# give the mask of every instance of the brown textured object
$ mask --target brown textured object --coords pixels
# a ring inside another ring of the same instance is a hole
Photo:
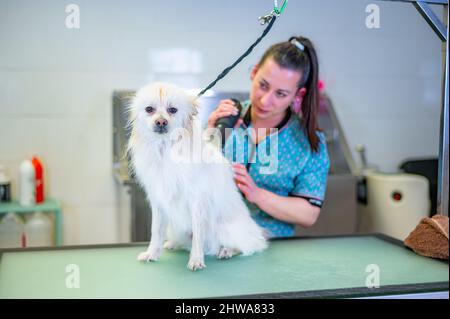
[[[408,236],[404,241],[404,244],[418,254],[429,257],[443,259],[449,259],[449,219],[447,216],[439,215],[435,215],[431,218],[423,218],[413,231]]]

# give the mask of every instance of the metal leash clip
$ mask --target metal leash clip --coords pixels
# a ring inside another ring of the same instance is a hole
[[[263,16],[258,17],[258,21],[259,20],[261,25],[263,25],[269,22],[274,16],[278,17],[284,10],[288,0],[284,0],[283,4],[279,10],[278,7],[278,1],[276,0],[274,0],[274,7],[271,13],[268,14]]]
[[[270,22],[270,21],[273,17],[273,16],[277,15],[275,13],[275,11],[270,12],[272,13],[262,16],[258,17],[258,21],[259,20],[261,25],[263,25],[269,22]]]

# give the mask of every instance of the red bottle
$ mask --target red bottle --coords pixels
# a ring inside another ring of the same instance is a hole
[[[40,203],[44,201],[44,188],[43,173],[43,169],[42,165],[40,161],[37,157],[32,157],[32,164],[34,168],[35,172],[35,201],[36,203]]]

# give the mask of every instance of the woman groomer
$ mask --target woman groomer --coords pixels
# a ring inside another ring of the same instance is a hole
[[[309,39],[302,37],[294,37],[287,41],[273,45],[264,54],[259,63],[255,65],[251,73],[252,86],[249,101],[242,103],[242,112],[233,132],[228,138],[224,147],[225,156],[233,163],[236,184],[245,197],[253,218],[268,231],[270,237],[282,237],[294,235],[296,224],[306,227],[313,225],[318,218],[325,193],[329,164],[324,135],[317,129],[317,112],[319,99],[318,86],[318,61],[315,50]],[[212,112],[208,120],[208,127],[213,127],[219,118],[237,114],[237,110],[232,100],[222,100],[216,110]],[[278,155],[270,170],[263,160],[267,150]],[[239,151],[245,155],[239,158]]]

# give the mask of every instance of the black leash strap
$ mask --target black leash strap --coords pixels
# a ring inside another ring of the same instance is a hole
[[[199,97],[203,95],[206,91],[210,89],[220,80],[224,77],[238,64],[247,56],[249,55],[254,48],[267,34],[270,30],[276,19],[276,15],[272,15],[272,18],[260,37],[248,48],[246,52],[242,55],[231,65],[222,71],[214,81],[212,82],[197,95]]]

